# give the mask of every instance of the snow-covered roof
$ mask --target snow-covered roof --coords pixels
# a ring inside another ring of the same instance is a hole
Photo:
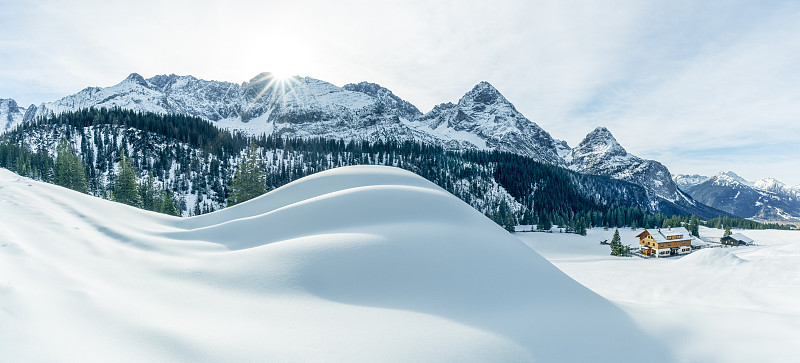
[[[709,245],[710,244],[698,238],[692,238],[691,241],[691,245],[693,246],[697,246],[704,247]]]
[[[662,243],[674,241],[679,240],[687,240],[691,238],[690,234],[686,228],[680,227],[668,229],[645,229],[655,240],[658,243]],[[673,236],[683,235],[683,237],[679,239],[674,239],[668,240],[667,236],[668,237]]]
[[[667,240],[658,230],[652,229],[646,229],[645,231],[649,233],[655,240],[658,243],[662,243],[667,242]]]
[[[752,243],[753,241],[754,240],[740,233],[736,233],[731,235],[730,236],[730,237],[736,240],[741,241],[747,243]]]
[[[690,234],[688,230],[686,228],[682,227],[674,227],[676,228],[667,229],[663,229],[659,230],[665,237],[676,236],[681,235],[687,238]]]

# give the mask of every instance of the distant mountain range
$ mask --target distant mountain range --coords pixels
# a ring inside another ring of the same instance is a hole
[[[146,79],[134,73],[117,85],[105,88],[91,87],[56,101],[21,108],[12,99],[0,102],[0,120],[5,120],[4,131],[20,123],[66,111],[92,107],[120,108],[163,114],[180,114],[194,116],[215,122],[221,127],[244,131],[251,134],[275,134],[294,137],[317,137],[370,140],[381,139],[413,140],[443,144],[451,148],[476,148],[515,152],[549,163],[564,165],[557,152],[563,143],[555,140],[548,133],[526,118],[488,82],[480,82],[457,102],[440,104],[427,114],[422,114],[416,107],[394,95],[391,91],[373,83],[348,84],[342,87],[308,77],[297,77],[281,80],[268,73],[263,73],[242,84],[201,80],[191,76],[161,75]]]
[[[742,217],[768,221],[800,221],[800,186],[790,186],[772,178],[761,179],[751,182],[730,171],[718,173],[712,177],[697,175],[677,175],[673,178],[677,184],[695,199],[710,206]]]
[[[214,122],[221,127],[256,135],[265,134],[305,138],[312,137],[352,140],[412,140],[441,145],[450,150],[472,149],[506,151],[527,156],[539,161],[571,169],[582,173],[606,176],[630,182],[644,187],[651,199],[651,204],[668,203],[672,210],[701,215],[717,215],[719,211],[706,207],[681,190],[666,167],[657,161],[643,159],[627,153],[606,128],[599,127],[593,131],[574,149],[565,142],[554,138],[546,131],[523,115],[500,92],[487,82],[480,82],[455,103],[442,103],[426,113],[377,84],[365,82],[339,87],[327,82],[307,77],[278,79],[269,73],[263,73],[242,84],[202,80],[191,76],[161,75],[146,79],[134,72],[117,85],[103,88],[91,87],[56,101],[21,107],[12,99],[0,99],[0,132],[8,131],[21,123],[67,111],[88,108],[118,108],[163,114],[180,114],[198,117]]]

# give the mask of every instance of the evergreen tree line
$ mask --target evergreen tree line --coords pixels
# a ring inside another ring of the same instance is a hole
[[[584,234],[590,227],[660,227],[689,221],[690,216],[671,216],[649,212],[647,194],[641,186],[609,178],[582,174],[511,153],[479,151],[447,151],[440,146],[405,140],[351,141],[316,138],[299,139],[268,135],[253,137],[218,129],[207,121],[193,117],[144,113],[115,109],[87,109],[23,124],[0,139],[0,165],[26,176],[54,183],[57,160],[63,159],[62,165],[69,165],[61,175],[69,175],[56,183],[78,190],[83,184],[87,193],[164,213],[164,200],[169,214],[192,215],[205,213],[246,200],[310,174],[337,167],[351,165],[390,165],[412,171],[444,188],[511,231],[516,224],[559,225],[568,232]],[[76,169],[84,168],[85,182],[80,181]],[[61,140],[54,146],[51,140]]]
[[[704,224],[706,227],[722,229],[738,228],[739,229],[754,229],[758,230],[769,229],[790,229],[790,227],[776,223],[767,223],[757,222],[745,219],[733,218],[724,216],[707,220]]]

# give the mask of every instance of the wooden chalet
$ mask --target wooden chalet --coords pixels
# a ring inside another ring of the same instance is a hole
[[[736,233],[729,236],[722,237],[720,240],[721,244],[730,246],[751,245],[753,244],[754,240],[740,233]]]
[[[660,257],[665,257],[669,256],[686,254],[692,252],[692,237],[687,229],[681,227],[666,229],[646,229],[637,236],[640,240],[641,250],[644,255]]]

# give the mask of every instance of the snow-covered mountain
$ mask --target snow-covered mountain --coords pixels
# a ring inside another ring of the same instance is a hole
[[[25,108],[19,107],[15,100],[11,99],[0,99],[0,133],[13,127],[22,122],[24,118]]]
[[[497,90],[486,82],[479,83],[456,104],[448,103],[440,105],[424,115],[413,105],[377,84],[364,82],[341,87],[308,77],[275,78],[271,73],[263,73],[242,84],[201,80],[191,76],[161,75],[146,79],[135,73],[116,85],[104,88],[90,87],[59,100],[24,109],[17,107],[1,130],[7,130],[19,123],[67,111],[92,107],[120,108],[165,114],[181,114],[204,118],[226,128],[240,130],[256,135],[264,133],[300,137],[321,137],[341,139],[383,140],[412,140],[441,144],[454,149],[473,148],[498,150],[519,153],[541,161],[558,165],[564,164],[558,152],[565,147],[537,125],[525,117]]]
[[[688,189],[688,193],[695,199],[712,207],[726,211],[742,217],[763,220],[800,220],[800,196],[795,189],[784,184],[774,179],[762,179],[754,183],[747,180],[731,171],[722,172],[702,183]]]
[[[721,172],[713,177],[715,185],[726,186],[732,186],[730,187],[741,185],[752,187],[754,186],[754,183],[747,180],[732,171],[724,171],[726,172]]]
[[[791,186],[783,183],[773,178],[763,178],[755,181],[752,186],[756,189],[764,191],[769,192],[787,197],[793,197],[800,198],[800,185],[796,186]]]
[[[659,197],[674,203],[686,202],[686,196],[679,191],[670,173],[666,167],[657,161],[643,159],[628,153],[617,141],[608,129],[604,127],[598,127],[587,135],[582,142],[571,151],[568,158],[570,168],[583,173],[603,175],[637,184],[642,186]]]
[[[4,360],[13,361],[390,361],[619,361],[674,361],[665,345],[643,330],[622,309],[567,276],[530,248],[462,201],[421,177],[398,168],[361,166],[331,170],[303,178],[258,198],[215,213],[183,219],[152,213],[20,177],[0,168],[0,220],[4,221],[0,242],[0,344]],[[618,342],[628,344],[621,354]]]
[[[697,174],[690,175],[686,174],[679,174],[673,176],[673,180],[676,184],[681,190],[686,191],[695,186],[707,181],[710,177]]]
[[[30,107],[27,111],[25,121],[66,111],[92,107],[119,108],[164,114],[180,114],[194,116],[213,121],[226,128],[243,130],[253,134],[274,133],[302,137],[362,138],[367,139],[394,135],[400,138],[426,138],[422,135],[400,122],[400,118],[414,117],[420,114],[416,108],[394,96],[391,92],[376,85],[352,85],[349,90],[316,79],[295,77],[283,80],[276,79],[271,73],[263,73],[240,85],[226,82],[200,80],[191,76],[161,75],[146,79],[134,73],[117,85],[105,88],[91,87],[57,101]]]
[[[447,140],[460,140],[483,149],[489,149],[512,152],[535,157],[542,161],[557,165],[563,165],[563,160],[559,155],[559,147],[563,143],[552,138],[550,134],[524,116],[495,88],[487,82],[481,82],[461,98],[457,104],[447,103],[436,106],[433,110],[419,118],[412,124],[417,128]]]
[[[670,214],[692,214],[707,218],[712,218],[727,213],[698,202],[688,194],[680,190],[666,167],[657,161],[644,159],[628,153],[617,141],[608,129],[604,127],[598,127],[587,135],[581,143],[570,151],[565,160],[569,168],[587,174],[601,175],[625,181],[642,186],[646,190],[655,209]]]

